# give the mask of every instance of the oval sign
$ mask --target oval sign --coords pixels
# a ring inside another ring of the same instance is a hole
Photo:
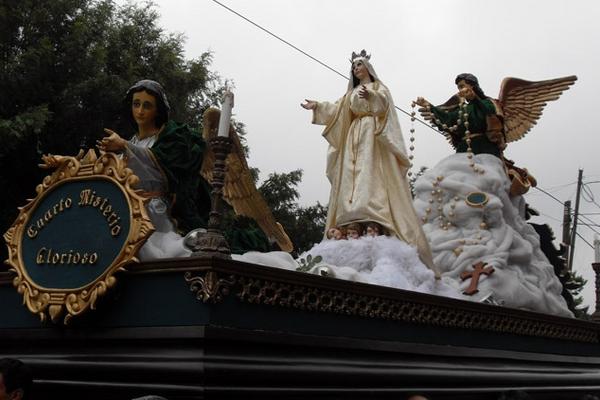
[[[39,199],[24,227],[21,246],[21,257],[24,271],[35,285],[41,288],[76,290],[92,283],[102,275],[116,260],[127,240],[130,227],[131,215],[126,195],[117,183],[104,178],[67,181],[55,187]]]
[[[146,198],[142,197],[132,187],[140,181],[117,155],[108,153],[97,156],[94,150],[89,150],[84,156],[82,151],[77,157],[49,155],[43,157],[43,167],[57,169],[37,186],[37,197],[21,208],[16,221],[4,235],[9,251],[8,263],[16,274],[13,283],[23,298],[28,309],[39,316],[43,322],[49,314],[52,321],[57,322],[64,314],[64,323],[90,309],[94,309],[97,299],[116,283],[114,273],[130,262],[137,260],[136,253],[154,230],[145,208]]]

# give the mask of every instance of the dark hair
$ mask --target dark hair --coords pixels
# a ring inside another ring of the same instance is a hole
[[[355,230],[361,235],[365,234],[364,233],[364,227],[362,223],[356,222],[354,222],[344,226],[346,230],[346,232],[349,230]]]
[[[482,89],[480,88],[479,83],[477,77],[472,74],[468,73],[460,73],[455,79],[455,84],[458,84],[461,80],[465,80],[464,81],[472,86],[475,93],[479,98],[483,99],[487,98]]]
[[[142,80],[133,85],[128,91],[125,97],[124,103],[124,110],[126,118],[134,128],[138,128],[132,114],[131,107],[133,98],[133,94],[144,91],[151,95],[155,98],[157,107],[157,113],[155,121],[155,125],[157,128],[168,122],[170,107],[162,86],[157,82],[150,80]]]
[[[360,84],[360,80],[355,76],[353,72],[354,66],[354,61],[351,65],[351,74],[353,81],[353,86],[354,88],[358,86]],[[376,80],[367,69],[367,71],[371,80],[371,82],[375,82]],[[358,60],[361,61],[362,63],[362,60]]]
[[[27,399],[27,394],[30,392],[32,384],[32,373],[29,367],[19,360],[10,358],[0,359],[0,373],[3,379],[5,388],[7,393],[20,389],[23,391],[23,399]]]
[[[371,221],[366,224],[366,228],[369,228],[377,230],[379,236],[380,235],[387,235],[387,233],[384,227],[380,224],[376,222],[372,221]]]

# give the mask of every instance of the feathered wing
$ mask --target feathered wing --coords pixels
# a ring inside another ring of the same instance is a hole
[[[577,76],[569,76],[555,79],[533,82],[511,77],[505,78],[502,83],[498,100],[502,108],[504,119],[504,127],[506,144],[521,139],[535,125],[542,114],[547,102],[555,100],[577,80]]]
[[[293,251],[293,244],[283,228],[275,219],[268,205],[256,187],[237,134],[231,126],[229,134],[232,141],[232,149],[226,160],[226,172],[223,190],[223,197],[233,208],[236,214],[249,217],[255,220],[266,235],[275,240],[283,251],[289,252]],[[207,141],[217,135],[220,113],[217,109],[209,108],[203,115],[203,137]],[[212,182],[213,167],[215,159],[214,154],[209,148],[204,157],[201,174],[208,182]]]

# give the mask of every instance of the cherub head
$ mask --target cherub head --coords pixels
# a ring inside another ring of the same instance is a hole
[[[381,224],[374,222],[369,222],[366,226],[366,235],[369,236],[373,237],[383,235],[385,234],[385,230]]]
[[[345,227],[346,229],[346,235],[348,239],[358,239],[363,235],[364,231],[362,224],[358,223],[351,223]]]
[[[329,239],[338,240],[345,239],[345,229],[341,227],[336,226],[331,228],[327,231],[327,238]]]

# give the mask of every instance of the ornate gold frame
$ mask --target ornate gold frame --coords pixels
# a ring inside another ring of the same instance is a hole
[[[66,309],[63,324],[68,324],[71,318],[81,314],[90,309],[95,309],[98,298],[106,294],[107,290],[115,285],[116,281],[114,274],[130,262],[137,262],[136,253],[154,230],[146,210],[145,203],[149,200],[137,194],[133,187],[140,181],[118,156],[112,153],[103,153],[99,158],[94,150],[90,148],[84,156],[83,149],[76,157],[47,155],[43,157],[44,164],[39,167],[57,169],[50,175],[46,176],[36,188],[37,196],[22,208],[15,222],[4,235],[8,248],[9,256],[6,262],[17,275],[13,280],[13,284],[24,298],[23,302],[31,312],[38,315],[42,322],[46,321],[48,314],[53,322],[57,322]],[[110,266],[95,280],[82,287],[74,289],[57,289],[40,287],[31,280],[24,268],[20,246],[26,225],[37,204],[54,188],[68,181],[94,178],[103,177],[113,182],[121,187],[129,206],[131,223],[127,238],[119,253]]]

